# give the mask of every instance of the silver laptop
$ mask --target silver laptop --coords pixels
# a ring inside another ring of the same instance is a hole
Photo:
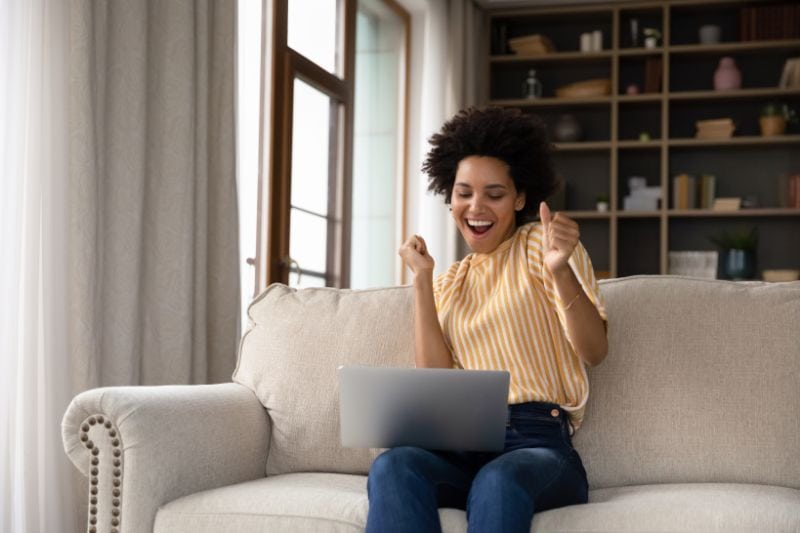
[[[387,448],[399,446],[415,446],[435,450],[486,451],[501,451],[504,446],[510,374],[506,371],[480,371],[453,369],[430,369],[367,367],[339,367],[340,425],[342,446],[357,448]]]

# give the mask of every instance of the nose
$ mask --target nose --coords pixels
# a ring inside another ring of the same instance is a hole
[[[481,213],[483,205],[485,202],[482,195],[477,194],[473,194],[469,200],[469,204],[470,212],[475,213]]]

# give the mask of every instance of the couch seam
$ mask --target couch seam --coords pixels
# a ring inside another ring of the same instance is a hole
[[[334,522],[352,526],[360,529],[364,527],[356,523],[334,518],[328,518],[317,516],[312,516],[289,514],[261,513],[247,512],[220,512],[216,513],[206,512],[187,512],[168,510],[162,507],[159,511],[163,510],[167,514],[174,514],[184,516],[222,516],[226,515],[245,516],[268,517],[274,517],[279,518],[283,517],[290,518],[300,518]]]

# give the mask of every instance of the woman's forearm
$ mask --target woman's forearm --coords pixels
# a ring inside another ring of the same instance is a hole
[[[416,275],[414,279],[415,305],[415,360],[417,368],[451,368],[453,364],[451,354],[445,343],[435,306],[433,291],[432,273],[426,271]]]
[[[564,269],[553,273],[554,280],[558,294],[562,302],[567,305],[574,301],[565,314],[568,335],[579,357],[592,367],[598,364],[606,357],[608,349],[607,335],[604,323],[596,308],[584,291],[571,268],[567,265]]]

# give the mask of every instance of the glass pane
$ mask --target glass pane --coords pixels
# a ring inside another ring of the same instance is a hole
[[[351,288],[361,288],[392,285],[396,283],[395,273],[399,204],[402,178],[399,155],[402,148],[401,134],[403,126],[400,120],[403,72],[403,21],[379,0],[359,0],[357,14],[354,154],[352,211]]]
[[[337,75],[337,0],[289,0],[288,23],[288,46],[328,71]]]
[[[299,264],[299,269],[308,270],[324,274],[326,270],[327,226],[327,219],[292,208],[290,218],[290,257]],[[295,263],[292,267],[298,267]]]
[[[306,274],[299,275],[296,271],[291,271],[289,277],[289,286],[296,288],[321,287],[325,287],[325,278]]]
[[[332,101],[328,96],[299,79],[294,79],[294,88],[292,150],[291,205],[323,215],[327,215],[329,174],[332,166],[330,160],[330,120]]]

